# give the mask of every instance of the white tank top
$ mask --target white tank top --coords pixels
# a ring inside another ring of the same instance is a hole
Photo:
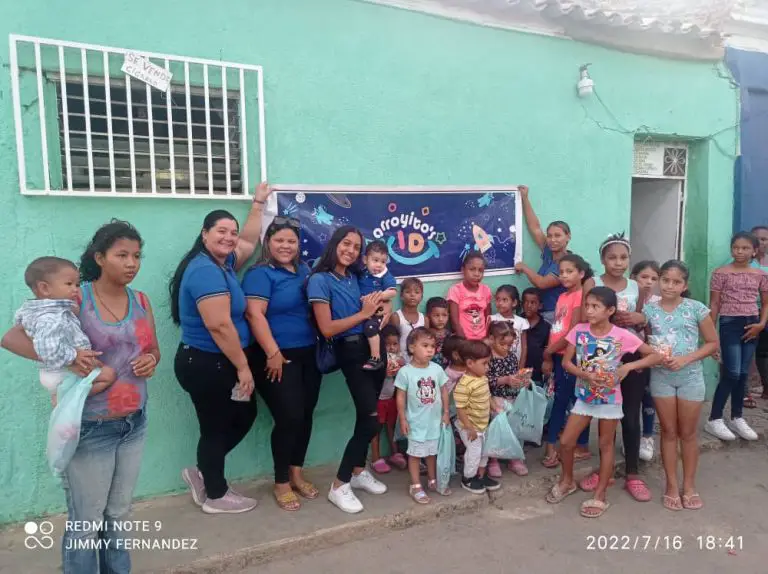
[[[414,323],[409,322],[405,317],[401,310],[397,310],[396,313],[399,319],[400,345],[401,353],[406,357],[406,361],[410,362],[410,357],[407,351],[407,339],[410,333],[416,328],[425,326],[425,317],[420,311],[418,315],[418,320]]]

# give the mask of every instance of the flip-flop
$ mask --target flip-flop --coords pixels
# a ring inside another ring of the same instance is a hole
[[[551,488],[545,499],[548,503],[552,504],[556,504],[561,502],[567,497],[574,493],[577,489],[576,485],[571,485],[571,487],[566,490],[561,490],[559,482]]]
[[[744,408],[756,408],[757,404],[754,398],[751,395],[744,398],[743,403]]]
[[[301,507],[301,503],[296,495],[293,491],[289,491],[282,494],[278,494],[275,492],[274,494],[277,505],[283,510],[288,511],[298,511]]]
[[[319,493],[318,489],[311,483],[307,481],[305,481],[299,484],[292,484],[292,489],[296,491],[300,495],[304,498],[310,500],[318,498]]]
[[[577,462],[590,459],[592,457],[592,453],[588,451],[575,451],[574,454],[574,461]]]
[[[680,497],[673,497],[666,494],[662,496],[662,503],[663,507],[671,511],[679,511],[683,509]]]
[[[551,455],[547,455],[540,463],[546,468],[554,468],[560,465],[560,461],[559,456],[556,451]]]
[[[652,496],[650,491],[644,481],[638,478],[625,480],[625,489],[637,502],[646,502],[651,500]]]
[[[590,499],[583,502],[580,507],[580,515],[587,518],[598,518],[604,514],[606,510],[610,507],[610,503],[601,501],[596,499]],[[588,512],[589,509],[596,509],[597,513],[591,512],[593,513]]]
[[[599,474],[595,472],[591,473],[591,474],[579,481],[579,488],[585,492],[592,492],[596,490],[599,483]],[[615,478],[611,477],[608,482],[608,486],[612,486],[615,482]]]
[[[424,490],[422,484],[417,484],[409,486],[409,492],[410,496],[413,500],[419,504],[427,504],[431,501],[429,497]]]
[[[683,508],[690,510],[697,510],[703,508],[703,501],[698,493],[694,493],[690,495],[682,495],[682,504]]]

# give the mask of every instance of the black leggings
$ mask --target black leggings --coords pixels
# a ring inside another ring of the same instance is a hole
[[[337,474],[338,481],[349,483],[354,467],[364,467],[370,442],[380,431],[377,412],[377,403],[385,375],[385,370],[369,371],[362,368],[369,358],[370,351],[367,341],[362,335],[351,340],[341,340],[336,343],[336,353],[352,399],[356,410],[356,420],[353,434],[346,446]]]
[[[269,380],[265,371],[266,355],[257,345],[251,355],[251,368],[257,389],[270,410],[274,420],[274,425],[271,435],[271,445],[274,464],[275,483],[284,484],[290,482],[289,466],[302,467],[304,462],[311,436],[314,410],[318,400],[322,376],[317,368],[315,356],[315,346],[281,350],[283,357],[289,362],[283,365],[282,377],[279,382]]]
[[[763,393],[764,395],[768,393],[768,330],[763,330],[760,335],[756,352],[756,364],[761,380],[763,387]]]
[[[257,404],[253,396],[249,402],[240,402],[231,400],[231,392],[238,380],[236,367],[222,354],[205,352],[181,343],[177,351],[174,366],[175,374],[182,388],[190,395],[196,411],[200,430],[200,436],[197,448],[197,466],[203,476],[207,497],[213,499],[221,498],[228,491],[228,485],[224,476],[225,458],[228,453],[237,446],[249,431],[256,417],[257,411]]]
[[[639,452],[641,432],[641,412],[643,398],[648,381],[648,374],[643,371],[633,371],[621,382],[621,387],[623,402],[622,435],[625,453],[625,471],[627,475],[639,474]],[[627,363],[640,359],[640,354],[634,354],[624,356],[624,362]]]

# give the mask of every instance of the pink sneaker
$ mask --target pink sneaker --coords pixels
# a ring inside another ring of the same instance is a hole
[[[372,467],[375,472],[379,474],[383,474],[391,472],[391,468],[383,458],[381,458],[374,462],[373,461]]]
[[[400,470],[405,470],[407,467],[407,461],[403,454],[397,453],[389,457],[389,463],[396,468]]]
[[[497,459],[492,459],[489,463],[487,467],[487,471],[488,475],[492,478],[498,478],[502,477],[502,473],[501,468]]]
[[[196,505],[202,507],[205,502],[207,497],[205,487],[202,476],[197,467],[188,467],[182,470],[182,477],[185,483],[189,486],[192,497]]]
[[[225,495],[218,499],[207,498],[202,507],[203,512],[210,514],[233,514],[247,512],[251,510],[257,506],[257,500],[234,494],[230,488]]]
[[[529,472],[527,467],[524,461],[519,459],[517,460],[511,460],[509,463],[508,468],[518,476],[526,476]]]

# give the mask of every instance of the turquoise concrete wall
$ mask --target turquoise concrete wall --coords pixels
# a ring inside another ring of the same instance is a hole
[[[23,266],[34,257],[50,253],[76,259],[94,230],[112,216],[132,221],[146,238],[146,258],[135,284],[153,299],[164,358],[150,386],[150,430],[137,494],[143,497],[180,490],[179,469],[194,461],[197,428],[191,404],[174,379],[171,364],[179,334],[168,319],[166,279],[194,237],[207,210],[224,206],[244,215],[247,206],[232,202],[120,199],[29,198],[19,195],[6,35],[15,33],[264,65],[270,179],[275,182],[358,184],[529,184],[541,219],[566,218],[574,228],[573,250],[595,261],[596,246],[608,233],[629,228],[633,131],[641,129],[656,134],[702,139],[695,149],[696,202],[689,202],[688,231],[701,292],[708,268],[726,257],[730,229],[732,159],[706,138],[737,123],[737,96],[711,63],[688,63],[627,54],[565,40],[490,29],[348,0],[229,1],[223,9],[207,3],[136,0],[121,7],[90,0],[56,5],[40,0],[27,0],[22,11],[5,2],[0,28],[0,251],[5,258],[0,270],[0,326],[10,326],[13,312],[27,296],[22,279]],[[64,509],[62,493],[47,472],[43,451],[49,405],[31,364],[1,352],[0,371],[3,393],[0,411],[0,523]],[[308,460],[311,465],[337,460],[352,429],[352,407],[342,380],[331,376],[324,383]],[[270,473],[269,435],[271,420],[264,408],[251,434],[228,459],[228,474],[234,478]],[[593,99],[581,100],[574,94],[579,65],[589,61],[598,90],[615,119]],[[538,253],[529,239],[524,259],[535,264]],[[445,292],[447,284],[430,284],[425,297]],[[729,150],[727,137],[718,146]]]

